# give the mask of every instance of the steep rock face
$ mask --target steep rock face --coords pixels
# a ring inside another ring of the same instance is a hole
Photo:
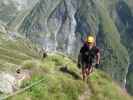
[[[77,50],[76,46],[80,43],[79,39],[77,42],[76,38],[75,29],[76,25],[76,21],[74,17],[75,14],[77,10],[79,3],[78,1],[74,1],[68,0],[70,1],[58,0],[54,1],[54,2],[50,0],[46,1],[45,0],[41,0],[33,9],[29,15],[27,16],[19,29],[20,32],[25,34],[28,37],[33,39],[37,37],[39,37],[38,39],[34,39],[38,42],[39,42],[43,45],[52,50],[56,50],[57,49],[61,51],[65,51],[67,53],[72,54]]]
[[[133,38],[132,32],[133,34],[133,1],[131,0],[117,0],[117,3],[116,1],[110,2],[108,4],[108,8],[111,16],[115,22],[117,28],[120,34],[121,38],[121,43],[126,47],[128,52],[129,52],[130,62],[129,62],[130,64],[127,76],[126,83],[127,81],[126,87],[128,91],[132,94],[133,92],[133,84],[132,84],[133,82],[131,76],[132,78],[133,72],[132,68],[133,62],[133,50],[132,52],[133,47],[132,42],[133,42],[132,38]]]
[[[117,26],[121,34],[123,44],[125,45],[129,53],[130,57],[130,65],[127,76],[127,81],[126,79],[127,83],[126,86],[128,91],[132,94],[133,94],[133,80],[131,78],[133,75],[132,64],[133,66],[133,50],[132,52],[133,48],[133,44],[132,46],[133,40],[132,41],[133,35],[133,11],[132,13],[133,9],[133,1],[129,0],[125,2],[121,1],[117,4],[117,10],[119,21],[117,22]]]
[[[6,33],[6,29],[4,24],[0,22],[0,32],[5,33]]]
[[[102,58],[101,62],[103,66],[108,66],[103,68],[102,69],[109,73],[116,80],[121,83],[122,86],[126,85],[125,84],[126,75],[128,70],[128,62],[129,64],[128,54],[124,46],[122,45],[120,40],[121,40],[119,32],[113,19],[110,15],[112,14],[110,9],[108,9],[108,5],[110,4],[110,1],[98,0],[92,0],[88,1],[86,0],[82,1],[74,0],[57,0],[53,1],[49,0],[40,0],[29,14],[24,20],[20,27],[19,28],[19,32],[20,32],[26,36],[26,37],[31,39],[35,42],[37,42],[44,46],[50,50],[56,50],[64,52],[73,56],[77,55],[79,51],[80,47],[82,43],[80,39],[81,37],[79,33],[83,33],[83,37],[85,37],[88,33],[92,32],[97,34],[93,34],[97,37],[98,46],[103,50],[101,50],[102,54]],[[116,4],[116,1],[113,3]]]
[[[133,75],[133,65],[130,65],[127,76],[126,88],[129,94],[130,93],[132,96],[133,94],[133,83],[132,85],[133,81],[133,77],[132,79]]]
[[[133,93],[132,88],[133,88],[133,84],[132,84],[133,82],[131,78],[133,74],[132,75],[133,70],[131,70],[132,68],[133,59],[133,55],[132,48],[133,50],[132,41],[133,43],[132,39],[133,35],[132,36],[133,28],[133,1],[131,0],[114,0],[110,1],[106,1],[104,2],[107,6],[107,8],[111,17],[113,20],[116,26],[116,27],[120,34],[121,39],[121,43],[126,47],[129,54],[130,59],[129,63],[130,63],[129,69],[127,75],[127,79],[124,81],[127,82],[126,87],[131,94]]]
[[[7,93],[8,94],[9,93],[13,93],[13,92],[15,88],[16,80],[14,76],[7,73],[2,72],[1,74],[0,72],[0,92]]]
[[[38,1],[39,0],[9,0],[15,3],[17,7],[18,10],[29,9],[33,7]]]
[[[10,0],[0,0],[0,20],[6,23],[8,23],[15,15],[17,11],[16,9],[16,5]]]
[[[24,12],[25,10],[29,10],[30,9],[36,4],[38,0],[0,0],[0,21],[1,21],[7,24],[14,20],[18,14],[22,11]]]

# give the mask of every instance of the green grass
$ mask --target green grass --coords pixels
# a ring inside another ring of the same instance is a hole
[[[85,89],[86,85],[81,79],[76,79],[71,75],[70,75],[67,73],[65,74],[59,70],[64,64],[68,66],[68,70],[70,70],[76,73],[76,70],[78,70],[75,65],[71,60],[66,57],[58,55],[54,54],[56,55],[49,55],[46,59],[39,61],[41,60],[37,60],[33,62],[31,62],[29,61],[24,64],[24,66],[28,66],[23,68],[31,69],[34,73],[32,77],[31,81],[27,81],[24,85],[25,87],[25,84],[28,85],[42,78],[46,79],[42,82],[42,83],[38,85],[33,87],[26,92],[22,93],[22,96],[21,94],[9,99],[10,100],[18,100],[19,97],[19,100],[24,99],[30,98],[32,100],[68,100],[77,100],[79,95],[83,93]],[[21,98],[24,96],[26,98]]]
[[[91,100],[131,100],[131,96],[130,98],[127,93],[119,87],[117,83],[113,82],[111,78],[103,72],[99,71],[96,71],[90,78],[88,82],[90,86],[91,90],[92,88],[93,95],[91,96]]]
[[[22,87],[28,86],[29,85],[43,78],[44,80],[39,84],[35,86],[34,86],[26,91],[10,98],[7,100],[78,100],[79,96],[83,94],[86,90],[86,89],[90,89],[91,93],[87,100],[132,100],[132,98],[125,92],[114,82],[113,82],[111,78],[103,72],[101,71],[95,70],[89,78],[87,83],[82,81],[81,79],[80,70],[77,68],[75,63],[66,57],[61,55],[55,54],[51,55],[47,55],[49,56],[47,58],[43,60],[28,61],[23,65],[28,66],[24,68],[30,69],[33,73],[32,79],[24,82]],[[67,73],[65,73],[59,70],[63,65],[67,65],[68,66],[68,70],[80,77],[77,79],[75,78],[73,74]]]
[[[21,94],[16,96],[16,97],[11,98],[10,100],[17,100],[18,98],[22,98],[18,100],[24,99],[23,100],[26,98],[30,98],[32,100],[77,100],[80,93],[81,94],[84,90],[85,86],[83,82],[81,81],[77,81],[70,78],[66,76],[64,76],[60,73],[55,73],[57,74],[51,75],[50,74],[44,77],[45,79],[42,83],[34,87],[33,87],[26,92],[27,93],[22,93],[22,96]],[[38,77],[36,76],[37,78],[35,80],[37,79],[38,81]],[[24,96],[25,98],[21,97]],[[69,81],[69,85],[68,83]]]

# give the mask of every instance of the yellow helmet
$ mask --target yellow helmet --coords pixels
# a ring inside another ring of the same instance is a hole
[[[89,36],[86,38],[86,42],[93,44],[95,42],[95,38],[93,36]]]

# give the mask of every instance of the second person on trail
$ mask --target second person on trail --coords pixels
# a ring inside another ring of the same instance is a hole
[[[100,59],[100,52],[98,48],[96,46],[96,42],[94,41],[96,41],[94,37],[92,36],[88,36],[85,41],[84,44],[80,50],[79,56],[78,59],[78,67],[82,67],[82,75],[84,82],[89,74],[90,76],[90,74],[93,70],[93,69],[92,65],[95,59],[96,59],[96,63],[95,67],[98,68],[99,67]]]

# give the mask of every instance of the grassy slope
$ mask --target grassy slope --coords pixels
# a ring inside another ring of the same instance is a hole
[[[17,37],[15,41],[15,38],[13,41],[11,38],[10,39],[8,35],[4,33],[0,33],[0,63],[1,67],[0,65],[1,70],[7,70],[11,67],[14,66],[15,69],[16,67],[21,65],[21,63],[22,65],[24,61],[34,59],[39,58],[39,55],[37,54],[36,53],[34,49],[33,50],[33,46],[30,42],[30,41],[22,39],[24,38]],[[29,44],[26,44],[27,43]]]
[[[77,68],[75,63],[66,57],[61,55],[54,54],[52,55],[50,54],[46,59],[42,60],[35,60],[34,62],[30,61],[25,62],[25,63],[23,66],[23,68],[27,68],[32,70],[34,74],[33,75],[31,81],[27,81],[23,83],[23,87],[28,85],[43,78],[44,78],[44,81],[28,90],[27,91],[17,95],[10,98],[8,99],[11,100],[78,100],[79,96],[80,95],[86,91],[86,89],[90,89],[91,93],[86,98],[86,100],[131,100],[131,98],[121,89],[120,88],[117,84],[113,82],[111,78],[103,72],[96,70],[95,71],[88,79],[88,81],[89,82],[85,83],[81,80],[80,70]],[[67,65],[68,67],[68,73],[65,73],[59,70],[63,65]]]

